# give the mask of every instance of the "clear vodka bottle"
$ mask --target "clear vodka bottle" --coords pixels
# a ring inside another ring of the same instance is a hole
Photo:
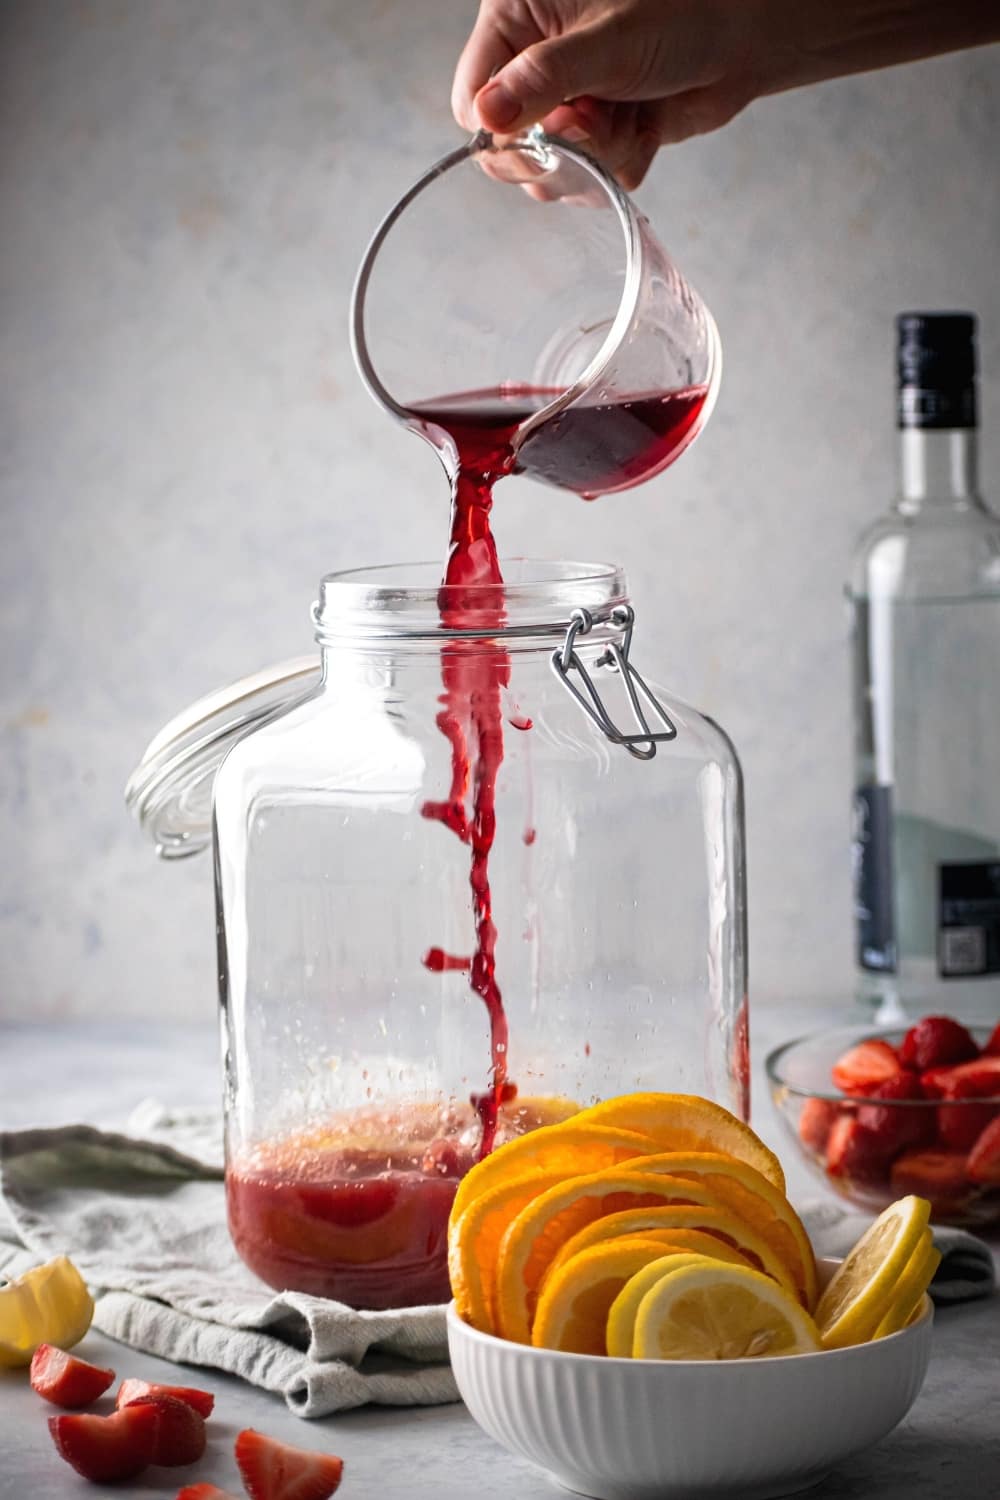
[[[859,998],[876,1006],[882,1020],[938,1011],[986,1021],[1000,1016],[1000,521],[978,495],[976,461],[975,318],[961,313],[912,313],[898,317],[900,488],[888,513],[864,533],[857,549],[849,588],[853,625],[855,788],[853,837]]]

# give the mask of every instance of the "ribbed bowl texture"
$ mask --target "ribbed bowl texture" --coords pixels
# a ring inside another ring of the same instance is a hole
[[[926,1297],[918,1318],[900,1333],[864,1345],[813,1354],[728,1361],[644,1361],[566,1354],[519,1345],[473,1330],[448,1308],[449,1353],[460,1393],[476,1422],[501,1445],[539,1466],[569,1490],[601,1500],[758,1500],[791,1494],[818,1482],[832,1468],[886,1436],[908,1412],[923,1383],[930,1355],[933,1310]],[[829,1277],[834,1263],[821,1263],[821,1281]]]

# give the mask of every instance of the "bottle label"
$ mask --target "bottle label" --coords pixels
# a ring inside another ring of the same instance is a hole
[[[892,974],[896,968],[896,949],[893,910],[892,869],[892,823],[891,786],[870,785],[858,788],[855,795],[852,852],[853,861],[858,964],[866,970]]]
[[[938,967],[941,978],[968,978],[1000,972],[1000,862],[964,862],[939,865]]]

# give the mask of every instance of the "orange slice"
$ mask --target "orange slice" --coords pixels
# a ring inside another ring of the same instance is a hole
[[[741,1218],[768,1243],[790,1272],[804,1306],[810,1311],[815,1305],[817,1293],[815,1258],[809,1238],[799,1218],[785,1197],[755,1168],[736,1158],[712,1152],[669,1152],[635,1161],[630,1170],[665,1173],[673,1177],[701,1182],[718,1200]]]
[[[566,1177],[577,1174],[595,1172],[642,1154],[652,1154],[659,1149],[656,1144],[638,1132],[611,1126],[578,1123],[579,1115],[571,1120],[533,1130],[510,1141],[473,1166],[459,1184],[451,1212],[451,1223],[457,1221],[473,1199],[513,1175],[522,1176],[532,1172],[554,1172]]]
[[[661,1152],[672,1151],[716,1152],[733,1156],[753,1167],[781,1192],[785,1191],[784,1174],[777,1158],[745,1122],[718,1104],[699,1096],[659,1093],[635,1093],[606,1100],[581,1112],[575,1119],[580,1124],[599,1124],[636,1131],[657,1141]]]
[[[598,1245],[623,1244],[634,1239],[657,1242],[663,1255],[681,1253],[716,1257],[737,1266],[747,1266],[759,1272],[760,1262],[750,1251],[740,1250],[710,1229],[656,1229],[657,1215],[662,1213],[668,1222],[677,1212],[689,1212],[683,1208],[679,1211],[672,1209],[632,1209],[621,1214],[610,1214],[602,1220],[596,1220],[566,1242],[541,1279],[541,1294],[549,1284],[549,1280],[573,1257]],[[622,1229],[621,1221],[629,1220],[634,1213],[643,1226],[635,1230]]]
[[[564,1180],[561,1174],[543,1173],[527,1173],[499,1184],[473,1200],[459,1218],[450,1222],[448,1238],[448,1264],[452,1291],[458,1315],[473,1327],[485,1332],[497,1332],[493,1307],[498,1251],[504,1233],[516,1215],[535,1197]]]
[[[568,1260],[547,1283],[539,1299],[531,1337],[533,1346],[568,1352],[601,1355],[608,1354],[606,1334],[609,1311],[622,1289],[652,1262],[661,1266],[697,1261],[701,1258],[682,1251],[664,1260],[664,1245],[636,1237],[593,1246]]]
[[[540,1284],[549,1264],[572,1235],[597,1220],[620,1211],[678,1205],[720,1211],[735,1229],[736,1244],[740,1233],[751,1233],[698,1182],[627,1170],[627,1166],[576,1177],[541,1194],[521,1210],[502,1238],[497,1278],[496,1311],[500,1334],[515,1342],[528,1343]],[[771,1263],[780,1267],[778,1259],[769,1253]],[[782,1268],[782,1280],[791,1282],[787,1272]],[[688,1227],[700,1227],[696,1221]]]

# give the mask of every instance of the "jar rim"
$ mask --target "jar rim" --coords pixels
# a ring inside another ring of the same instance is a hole
[[[575,609],[584,608],[600,619],[628,600],[628,582],[624,571],[618,564],[516,557],[502,560],[503,584],[441,584],[439,562],[399,563],[334,572],[323,576],[313,614],[318,639],[407,637],[429,639],[458,636],[468,638],[542,634],[566,629]]]

